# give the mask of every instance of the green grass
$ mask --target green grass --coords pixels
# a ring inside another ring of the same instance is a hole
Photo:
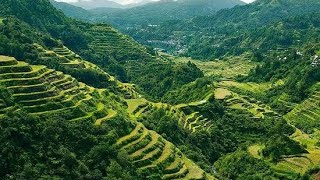
[[[215,91],[215,99],[217,99],[222,100],[226,98],[226,97],[231,95],[231,92],[227,89],[221,88],[217,88]]]
[[[232,98],[227,99],[226,102],[228,103],[228,107],[232,109],[235,109],[246,110],[252,114],[255,118],[264,118],[264,113],[273,113],[273,112],[270,107],[259,102],[252,98],[248,98],[247,96],[243,96],[238,94],[234,92],[232,92]]]
[[[185,178],[182,179],[188,179],[192,177],[194,179],[202,179],[204,177],[205,173],[204,171],[200,169],[197,165],[190,160],[186,158],[183,158],[184,161],[186,166],[187,167],[189,171]]]
[[[180,63],[186,63],[190,61],[191,62],[197,65],[197,67],[203,71],[206,76],[212,76],[210,75],[219,76],[228,79],[232,79],[239,75],[247,75],[252,68],[256,67],[257,63],[255,62],[250,61],[248,57],[245,56],[247,55],[241,55],[243,56],[230,57],[226,59],[222,60],[202,61],[184,57],[169,57],[174,61]]]
[[[138,98],[140,99],[126,99],[127,105],[128,103],[128,108],[127,110],[129,114],[131,114],[137,109],[139,105],[145,104],[147,101],[147,100],[143,98]]]
[[[142,154],[150,149],[151,149],[156,146],[157,143],[159,143],[159,137],[160,137],[156,132],[152,131],[150,131],[151,138],[151,142],[146,146],[136,151],[133,154],[129,155],[133,158],[141,156]]]
[[[223,81],[219,83],[220,86],[225,87],[234,87],[245,91],[249,91],[255,93],[262,93],[267,91],[274,86],[273,85],[273,84],[268,82],[266,83],[254,83],[250,82],[246,83],[240,83],[233,81]]]
[[[262,156],[262,151],[265,147],[265,145],[261,144],[255,144],[253,145],[252,145],[248,147],[248,152],[254,157],[258,159],[260,159],[264,156]]]

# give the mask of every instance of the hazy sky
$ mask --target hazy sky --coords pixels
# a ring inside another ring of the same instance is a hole
[[[143,0],[110,0],[121,4],[124,4],[137,3]],[[76,2],[79,0],[57,0],[55,1],[70,2]],[[253,0],[241,0],[248,3],[255,1]],[[158,0],[154,0],[152,1],[156,1]]]

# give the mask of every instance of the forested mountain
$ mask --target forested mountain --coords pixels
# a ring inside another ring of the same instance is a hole
[[[154,180],[189,179],[205,180],[222,179],[289,179],[318,180],[320,175],[320,81],[319,2],[315,0],[262,0],[246,5],[239,1],[211,1],[194,0],[162,1],[120,11],[113,9],[111,14],[119,15],[115,22],[134,38],[122,33],[111,25],[95,22],[111,18],[102,7],[91,11],[67,4],[46,0],[0,0],[0,179],[118,179],[131,180],[150,179]],[[180,56],[173,56],[157,48],[163,48]],[[68,17],[57,9],[65,11],[67,15],[78,18],[78,20]],[[141,45],[135,39],[154,47]],[[132,12],[137,12],[141,18],[133,16]]]
[[[234,6],[244,4],[244,3],[239,0],[200,0],[196,1],[190,0],[177,0],[179,1],[171,0],[166,0],[147,4],[142,6],[122,10],[118,12],[109,12],[107,8],[104,12],[100,9],[99,11],[92,10],[91,12],[95,13],[99,17],[99,21],[108,22],[113,22],[113,24],[125,29],[125,27],[132,27],[138,25],[159,25],[159,23],[170,20],[174,20],[187,19],[197,16],[214,14],[218,10],[226,8],[230,8]]]
[[[54,0],[50,0],[50,3],[55,7],[60,10],[62,10],[65,14],[66,16],[78,19],[82,19],[86,20],[93,15],[88,11],[80,7],[77,7],[68,3],[62,2],[58,2]]]
[[[203,14],[193,10],[194,14],[185,20],[181,19],[168,12],[171,17],[177,17],[167,19],[160,16],[162,20],[157,20],[145,21],[145,18],[137,18],[134,20],[135,15],[131,14],[129,10],[118,15],[117,17],[125,17],[126,20],[119,20],[120,24],[109,18],[115,12],[110,12],[110,14],[99,14],[90,20],[99,21],[98,17],[110,19],[105,22],[113,23],[124,32],[129,34],[135,39],[144,44],[159,48],[165,49],[171,53],[181,54],[196,58],[207,59],[224,56],[226,53],[239,54],[248,49],[266,49],[271,47],[265,43],[271,44],[274,48],[284,46],[289,46],[305,42],[301,38],[290,33],[290,30],[296,31],[297,24],[300,24],[298,33],[303,34],[303,28],[314,27],[308,16],[313,17],[312,13],[317,13],[320,5],[316,0],[299,1],[279,0],[275,1],[269,0],[258,0],[253,3],[235,7],[231,9],[225,9],[211,15],[207,13]],[[278,33],[277,39],[272,38],[272,32]],[[141,7],[141,12],[148,12]],[[210,9],[210,4],[205,6]],[[153,17],[146,14],[149,18]],[[189,12],[184,9],[183,12]],[[132,25],[123,25],[128,23]],[[136,12],[133,14],[140,14]],[[287,39],[290,39],[290,43]]]

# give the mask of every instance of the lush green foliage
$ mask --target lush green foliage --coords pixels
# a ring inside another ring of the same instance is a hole
[[[235,152],[227,155],[220,159],[215,163],[215,167],[217,171],[221,176],[222,177],[226,177],[229,179],[270,179],[275,178],[275,174],[274,173],[268,164],[261,160],[257,159],[253,157],[247,152],[244,150],[238,150]]]
[[[76,179],[141,179],[146,178],[131,162],[126,153],[115,146],[116,140],[129,134],[135,128],[134,123],[129,121],[122,96],[112,94],[121,83],[117,81],[109,81],[108,71],[122,81],[134,83],[147,99],[167,102],[171,104],[187,103],[194,101],[201,102],[214,88],[220,79],[206,77],[196,65],[190,62],[178,64],[158,56],[152,48],[141,45],[128,36],[122,34],[108,25],[79,22],[68,18],[51,6],[48,0],[21,1],[7,0],[0,0],[0,54],[10,55],[33,64],[42,64],[71,75],[88,85],[103,89],[94,89],[80,84],[69,76],[65,82],[57,72],[39,79],[39,84],[33,85],[37,76],[25,82],[18,77],[14,81],[1,79],[0,100],[0,179],[44,179],[53,178]],[[248,77],[239,76],[237,80],[245,82],[269,83],[273,86],[264,93],[254,93],[235,91],[241,98],[245,93],[251,101],[261,100],[283,114],[307,98],[312,100],[311,106],[318,106],[318,95],[314,95],[312,87],[320,80],[319,66],[311,66],[312,59],[319,51],[319,4],[317,0],[259,0],[252,4],[219,11],[216,15],[187,19],[204,10],[192,11],[187,6],[182,8],[183,13],[176,11],[172,12],[178,2],[163,2],[166,10],[171,11],[166,17],[162,16],[164,12],[152,5],[130,10],[120,16],[112,22],[124,27],[135,25],[125,31],[144,42],[149,42],[172,50],[180,50],[186,55],[205,59],[241,54],[250,50],[254,60],[262,63],[250,73]],[[311,156],[309,139],[307,144],[292,136],[296,128],[290,125],[278,114],[272,112],[260,119],[255,117],[244,108],[230,108],[227,101],[210,99],[203,103],[181,104],[180,109],[186,115],[196,114],[210,123],[210,128],[193,131],[183,126],[174,108],[167,104],[163,104],[163,109],[156,106],[162,103],[148,103],[140,105],[144,110],[139,120],[149,129],[156,131],[179,148],[182,152],[208,172],[216,175],[220,178],[238,179],[289,178],[285,175],[275,171],[274,166],[288,156],[295,155]],[[317,121],[310,122],[299,119],[290,123],[306,133],[314,133],[319,128]],[[150,140],[151,134],[145,129],[129,139],[128,144],[140,147]],[[65,56],[55,54],[54,49],[66,46],[81,56],[67,61]],[[0,67],[1,72],[9,72],[13,69],[23,70],[31,68],[20,63],[13,67]],[[255,144],[261,145],[259,157],[255,157],[247,148]],[[22,98],[38,100],[39,106],[27,101],[28,107],[19,102]],[[133,12],[145,12],[154,16],[145,18],[132,16]],[[319,117],[318,111],[300,110],[310,114],[305,117]],[[108,116],[112,117],[103,123],[93,125],[93,121]],[[316,167],[305,174],[305,178],[309,178],[320,170]],[[1,87],[7,83],[17,82],[21,82],[18,87]],[[283,98],[294,105],[286,108],[279,99]],[[6,73],[0,77],[25,76],[18,73]],[[51,97],[60,94],[67,96],[62,100],[60,95],[57,101],[51,101]],[[79,18],[86,16],[86,12],[76,8]],[[129,15],[132,19],[119,23],[122,18]],[[77,62],[84,61],[81,57],[93,63],[82,64]],[[153,21],[161,20],[161,24],[154,26]],[[42,53],[34,44],[44,47]],[[42,57],[43,53],[49,53],[52,57]],[[53,83],[64,83],[58,87],[53,87]],[[72,6],[66,6],[67,11],[74,10]],[[313,146],[320,146],[316,139]],[[93,16],[101,16],[101,10]],[[71,69],[66,64],[77,66]],[[207,3],[208,1],[198,1],[195,3]],[[300,15],[301,10],[308,12]],[[154,7],[160,14],[154,13]],[[71,90],[67,95],[65,89]],[[23,83],[32,84],[26,87]],[[159,174],[155,174],[154,178],[158,178]],[[196,117],[193,122],[201,119]],[[188,4],[192,1],[183,1]],[[76,121],[65,121],[71,119]]]
[[[226,113],[227,109],[218,102],[211,99],[210,102],[200,106],[190,106],[183,109],[187,114],[191,112],[198,112],[206,118],[210,119],[214,125],[210,131],[198,131],[191,134],[180,125],[178,119],[170,113],[169,115],[165,109],[159,109],[141,118],[140,121],[144,123],[146,127],[158,132],[172,142],[178,145],[183,152],[190,158],[206,169],[208,172],[212,171],[211,167],[214,162],[228,153],[236,151],[239,147],[248,145],[253,142],[268,142],[266,146],[268,149],[278,151],[282,155],[288,155],[295,151],[296,147],[292,141],[285,136],[293,133],[294,129],[290,126],[281,118],[277,119],[271,118],[266,118],[260,121],[256,121],[249,117],[250,115],[240,111]],[[255,164],[261,163],[264,168],[263,172],[269,167],[263,162],[256,160],[252,157],[247,157],[252,160],[245,161],[241,163],[252,162],[252,164],[247,164],[248,168],[248,172],[234,172],[238,176],[246,177],[249,172],[254,172]],[[285,139],[288,141],[280,141],[285,146],[277,148],[277,142],[272,142],[276,138]],[[237,153],[231,156],[240,158]],[[223,169],[220,175],[224,175]],[[304,151],[301,148],[299,152]],[[284,150],[288,148],[288,152]],[[274,158],[280,158],[278,156]]]
[[[205,98],[212,87],[212,81],[206,78],[202,78],[198,79],[194,82],[184,85],[177,89],[168,92],[162,97],[162,101],[165,102],[172,104],[178,104],[191,102],[196,101],[198,101]]]
[[[46,120],[42,120],[36,117],[31,116],[23,112],[8,113],[8,117],[2,118],[0,124],[1,129],[0,138],[0,143],[5,146],[0,146],[0,175],[1,179],[11,178],[16,179],[53,178],[82,179],[80,178],[91,179],[100,179],[104,177],[108,179],[137,179],[138,177],[132,169],[124,156],[120,154],[113,146],[115,139],[124,134],[117,134],[122,131],[115,131],[106,126],[100,127],[94,127],[90,121],[78,123],[71,123],[56,116]],[[118,119],[116,124],[113,127],[119,126],[124,130],[128,123],[124,120]]]
[[[188,64],[182,64],[166,63],[158,62],[154,61],[154,62],[145,63],[145,66],[139,66],[139,64],[134,63],[129,65],[128,76],[129,80],[137,84],[141,89],[144,92],[150,97],[159,101],[168,91],[176,89],[181,87],[181,86],[191,82],[198,78],[204,77],[202,71],[193,64],[189,62]]]

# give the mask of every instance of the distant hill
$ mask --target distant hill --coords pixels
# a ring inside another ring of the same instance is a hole
[[[101,17],[98,20],[106,22],[112,22],[120,25],[125,24],[129,25],[138,24],[158,24],[165,21],[169,20],[182,19],[186,19],[197,16],[208,15],[213,14],[221,9],[233,7],[237,5],[243,5],[244,3],[239,0],[196,0],[198,1],[190,0],[162,0],[162,1],[151,3],[145,4],[145,5],[123,10],[119,10],[118,12],[110,12],[107,8],[104,13],[100,8],[100,12],[95,14]],[[91,12],[95,13],[95,10],[91,10]]]
[[[62,2],[58,2],[54,0],[50,0],[50,3],[56,8],[64,12],[67,16],[78,19],[88,19],[92,14],[88,11],[84,9],[81,7],[75,6],[68,3]]]
[[[113,1],[105,0],[78,0],[80,1],[69,3],[76,6],[81,7],[85,9],[92,9],[101,7],[114,8],[124,8],[126,7]]]

